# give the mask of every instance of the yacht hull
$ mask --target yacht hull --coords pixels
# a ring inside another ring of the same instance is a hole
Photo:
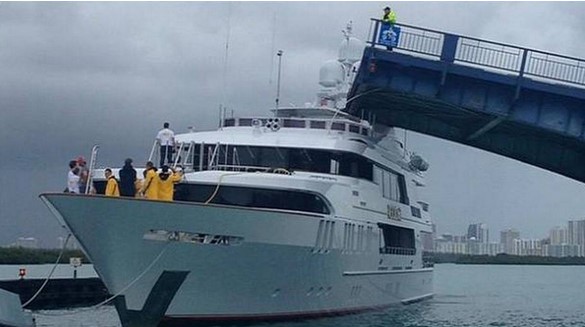
[[[369,240],[372,246],[345,248],[343,222],[331,216],[315,214],[178,202],[151,201],[139,199],[63,194],[42,194],[41,198],[77,239],[111,294],[123,295],[128,311],[141,311],[158,278],[166,271],[188,272],[187,276],[172,299],[164,315],[163,324],[198,321],[262,320],[293,319],[352,313],[383,308],[395,304],[412,302],[432,296],[432,268],[413,269],[407,266],[414,256],[402,255],[384,255],[383,261],[378,249],[378,238]],[[400,270],[392,268],[405,266]]]

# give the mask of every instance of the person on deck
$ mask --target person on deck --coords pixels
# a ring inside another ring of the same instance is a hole
[[[87,184],[89,179],[89,170],[87,166],[85,165],[87,164],[85,159],[83,156],[79,156],[76,160],[78,168],[79,168],[79,193],[86,193]]]
[[[106,197],[107,196],[118,197],[120,196],[120,190],[117,179],[113,176],[112,170],[110,168],[106,168],[104,172],[106,177],[107,181],[105,192]]]
[[[151,161],[146,162],[146,173],[142,188],[141,188],[140,192],[146,199],[154,200],[158,199],[158,183],[156,179],[157,177],[157,169]]]
[[[166,201],[173,201],[174,189],[174,184],[175,184],[181,181],[183,175],[182,172],[176,172],[174,169],[170,168],[171,172],[169,172],[169,166],[163,165],[161,174],[160,172],[157,179],[158,185],[158,199]]]
[[[133,162],[131,158],[127,158],[125,161],[124,166],[120,169],[119,173],[120,183],[119,182],[120,190],[120,195],[128,197],[135,197],[137,189],[135,185],[137,178],[136,170],[133,168],[132,163]]]
[[[70,169],[68,173],[68,179],[66,192],[69,193],[74,193],[79,194],[80,192],[79,181],[79,168],[77,164],[76,160],[71,160],[69,163],[69,167]]]
[[[157,133],[156,139],[160,145],[160,166],[162,167],[165,163],[165,157],[167,160],[168,164],[172,164],[173,151],[175,143],[174,137],[174,133],[169,127],[169,123],[165,122],[162,129]]]

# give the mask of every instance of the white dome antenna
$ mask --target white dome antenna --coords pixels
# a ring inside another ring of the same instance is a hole
[[[344,36],[339,48],[338,59],[326,61],[322,66],[319,72],[319,83],[321,88],[317,94],[318,102],[321,106],[332,107],[338,109],[343,109],[347,103],[346,98],[356,74],[366,44],[353,36],[353,28],[352,21],[350,21],[342,32]]]

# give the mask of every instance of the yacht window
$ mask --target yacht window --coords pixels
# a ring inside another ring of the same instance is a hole
[[[395,226],[387,224],[378,224],[383,236],[383,241],[380,249],[380,253],[391,254],[414,255],[416,252],[414,230],[412,229]]]
[[[230,119],[225,119],[224,122],[224,127],[228,127],[235,126],[235,119],[233,118],[228,118]]]
[[[421,218],[421,210],[419,208],[412,206],[411,205],[411,210],[412,216],[419,218]]]
[[[373,163],[367,159],[361,156],[351,153],[342,153],[339,162],[340,162],[339,173],[341,175],[359,178],[363,178],[372,181],[373,179]]]
[[[299,128],[305,128],[305,121],[303,120],[297,120],[289,119],[285,119],[283,125],[284,127]]]
[[[226,165],[230,166],[250,167],[283,168],[294,171],[296,170],[303,171],[336,174],[364,179],[371,181],[374,179],[374,165],[372,161],[360,155],[352,153],[313,149],[270,147],[235,145],[220,145],[219,149],[215,150],[215,145],[205,146],[204,161],[204,170],[212,154],[215,153],[214,161],[220,168]],[[199,160],[198,156],[199,148],[195,149],[193,156],[194,165],[198,166]],[[397,183],[395,183],[396,190],[391,194],[399,194]],[[377,177],[376,182],[380,183],[383,178]],[[386,192],[391,192],[389,185]],[[390,198],[390,194],[385,197]]]
[[[192,160],[193,166],[193,170],[195,171],[199,171],[200,166],[201,148],[201,144],[195,144],[193,148],[193,154],[192,152],[193,157]]]
[[[334,130],[345,131],[345,124],[343,123],[335,122],[331,124],[331,129]]]
[[[250,118],[240,118],[239,121],[239,126],[252,126],[252,119]]]
[[[315,129],[324,129],[326,128],[326,124],[325,121],[310,121],[310,128]]]
[[[220,186],[210,203],[248,207],[278,209],[309,212],[323,214],[329,214],[330,210],[322,196],[318,194],[310,192],[293,190],[282,190],[229,186]],[[177,184],[175,192],[174,199],[178,201],[184,201],[204,203],[216,192],[216,185],[193,184]]]
[[[362,128],[361,133],[362,135],[367,136],[368,136],[368,134],[369,130],[366,128]]]
[[[268,147],[260,147],[259,149],[260,154],[257,166],[265,167],[284,168],[288,167],[288,155],[287,151],[280,151],[276,148]]]
[[[381,168],[377,166],[374,166],[373,177],[373,182],[379,185],[382,185],[382,182],[383,172]]]
[[[408,197],[407,197],[405,181],[404,176],[389,170],[379,167],[375,167],[381,170],[381,185],[382,193],[383,197],[400,203],[409,204]]]
[[[320,150],[302,149],[291,149],[290,154],[290,164],[289,169],[294,170],[298,170],[314,172],[326,173],[330,173],[331,161],[330,163],[331,154],[327,151]]]
[[[355,125],[349,125],[349,132],[356,133],[360,134],[359,133],[359,126]]]

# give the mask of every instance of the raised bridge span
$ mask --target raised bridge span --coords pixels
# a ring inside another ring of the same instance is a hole
[[[396,24],[401,29],[398,44],[390,51],[382,45],[379,36],[382,25],[379,20],[372,19],[368,44],[364,52],[360,67],[349,95],[346,111],[357,116],[374,117],[374,122],[418,132],[489,151],[581,181],[585,183],[585,60],[517,46],[402,24]]]

